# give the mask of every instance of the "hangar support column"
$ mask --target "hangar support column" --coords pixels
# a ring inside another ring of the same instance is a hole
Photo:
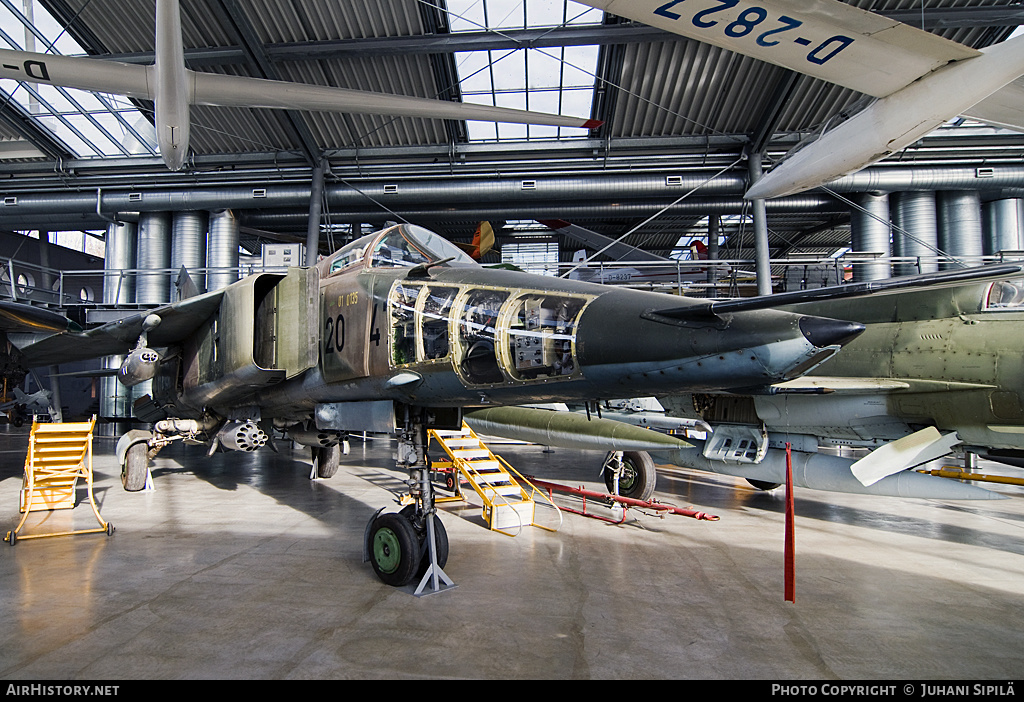
[[[772,293],[770,257],[768,238],[766,205],[763,199],[751,200],[755,245],[755,264],[758,295],[767,295]],[[762,175],[762,157],[760,153],[750,154],[748,160],[749,181],[752,186]]]

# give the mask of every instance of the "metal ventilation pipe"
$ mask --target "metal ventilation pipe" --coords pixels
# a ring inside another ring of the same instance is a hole
[[[851,209],[851,245],[854,253],[877,254],[880,259],[869,263],[853,264],[853,281],[858,282],[884,279],[892,277],[892,271],[889,259],[891,255],[891,234],[889,197],[887,193],[866,193],[853,198],[858,206]]]
[[[944,270],[980,265],[983,252],[980,194],[976,191],[941,191],[937,193],[938,243],[941,252],[956,258],[962,263],[943,263],[940,267]]]
[[[197,270],[206,267],[206,213],[193,211],[175,212],[172,221],[171,256],[171,267],[176,271],[185,266],[200,291],[205,290],[205,275]],[[172,301],[177,299],[177,291],[172,279],[169,289]],[[176,277],[176,273],[171,276]]]
[[[104,267],[103,303],[108,304],[127,304],[135,301],[135,279],[125,272],[135,267],[137,239],[137,225],[133,223],[120,223],[112,222],[107,226]],[[100,412],[103,417],[121,418],[130,417],[129,400],[129,389],[120,384],[114,376],[100,378]],[[123,360],[123,356],[109,356],[104,358],[104,368],[119,368]]]
[[[903,257],[919,257],[919,264],[902,264],[896,266],[897,275],[914,275],[920,273],[936,272],[939,268],[936,260],[938,243],[935,192],[901,192],[892,194],[893,249],[895,255]]]
[[[152,271],[170,268],[171,214],[167,213],[141,213],[138,226],[138,240],[137,267],[139,271],[136,287],[136,301],[141,304],[158,304],[168,302],[170,293],[167,274],[162,272],[158,273]]]
[[[135,301],[135,278],[126,272],[134,268],[136,260],[137,234],[137,225],[133,223],[112,223],[107,226],[105,248],[103,302],[107,304],[127,304]]]
[[[211,269],[207,276],[207,290],[212,291],[225,287],[238,280],[239,252],[239,221],[231,210],[223,210],[209,214],[209,231],[207,249],[207,266]]]
[[[1012,251],[1024,249],[1024,201],[1017,199],[1005,199],[989,202],[983,207],[984,219],[984,228],[983,247],[985,255],[995,255],[1002,251]]]

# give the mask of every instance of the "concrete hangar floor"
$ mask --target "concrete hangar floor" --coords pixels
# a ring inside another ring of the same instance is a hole
[[[784,489],[760,494],[739,480],[660,466],[658,500],[719,515],[717,523],[673,515],[664,519],[630,510],[621,526],[567,513],[559,533],[528,528],[515,539],[486,530],[478,507],[445,505],[441,515],[452,545],[446,570],[458,587],[421,598],[382,584],[362,558],[363,529],[378,507],[392,505],[406,478],[392,467],[392,442],[385,438],[354,444],[337,476],[310,482],[308,452],[303,449],[217,454],[208,459],[199,447],[167,449],[154,461],[154,491],[127,493],[121,489],[111,438],[95,439],[96,494],[103,515],[117,531],[0,544],[0,676],[3,680],[449,678],[864,680],[1017,679],[1024,670],[1024,496],[1020,487],[997,486],[1008,500],[965,503],[842,495],[799,489],[796,494],[796,603],[784,601]],[[496,450],[522,471],[545,479],[600,489],[598,453],[507,445]],[[15,528],[28,428],[0,427],[0,530]],[[24,531],[58,530],[65,519],[82,529],[97,523],[86,503],[69,512],[34,513]]]

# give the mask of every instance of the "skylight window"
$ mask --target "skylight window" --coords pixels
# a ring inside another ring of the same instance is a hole
[[[155,137],[151,125],[130,101],[118,96],[100,95],[89,92],[41,84],[21,83],[11,80],[0,80],[1,98],[18,104],[39,127],[49,132],[79,158],[127,156],[134,154],[155,155]],[[63,29],[36,0],[6,1],[0,7],[0,48],[64,55],[82,55],[86,52]]]
[[[599,47],[588,46],[535,49],[521,48],[497,51],[457,52],[455,57],[464,102],[529,110],[589,118],[592,105]],[[604,13],[569,0],[548,0],[544,2],[517,0],[447,0],[452,32],[503,31],[600,24]],[[534,139],[585,138],[590,134],[587,129],[469,121],[468,126],[470,141],[508,141]]]

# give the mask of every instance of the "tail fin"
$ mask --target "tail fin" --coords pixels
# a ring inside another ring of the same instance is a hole
[[[473,238],[472,244],[455,244],[465,251],[476,260],[480,260],[484,254],[493,249],[495,242],[495,238],[493,229],[488,221],[482,221],[478,225]]]
[[[200,294],[198,287],[188,273],[184,266],[182,266],[175,281],[179,300],[185,300]]]
[[[692,260],[708,260],[708,248],[702,241],[694,239],[688,245],[691,251]]]

